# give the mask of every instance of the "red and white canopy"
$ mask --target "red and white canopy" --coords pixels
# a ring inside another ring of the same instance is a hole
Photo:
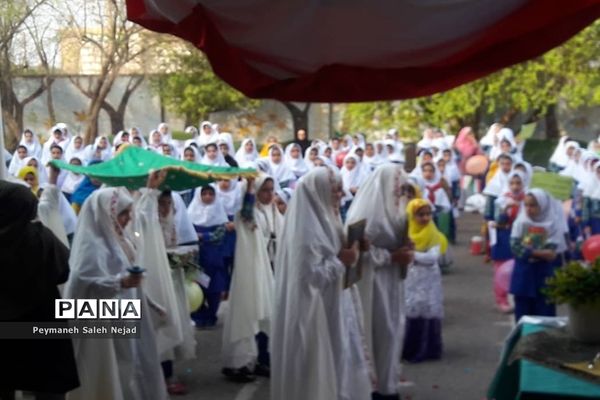
[[[301,101],[342,102],[394,99],[422,96],[449,89],[515,63],[537,56],[566,40],[600,16],[600,0],[224,0],[127,0],[128,19],[155,31],[174,34],[191,42],[206,54],[216,74],[249,97]]]

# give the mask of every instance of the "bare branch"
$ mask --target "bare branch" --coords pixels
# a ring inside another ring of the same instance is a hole
[[[46,82],[43,79],[42,82],[38,88],[28,96],[25,98],[20,102],[22,106],[24,106],[32,101],[38,97],[46,90],[47,86]]]

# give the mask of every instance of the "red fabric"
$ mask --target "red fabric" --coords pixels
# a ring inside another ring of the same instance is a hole
[[[436,184],[430,186],[426,186],[426,187],[428,191],[428,199],[435,208],[435,192],[443,186],[441,181]]]
[[[512,225],[512,224],[515,220],[518,214],[520,207],[520,203],[524,201],[525,195],[524,191],[516,195],[511,192],[510,192],[506,194],[506,196],[519,203],[515,205],[508,207],[507,211],[507,215],[509,220],[509,224]]]
[[[190,41],[206,54],[216,74],[231,85],[252,98],[272,98],[284,101],[340,102],[386,100],[424,96],[449,89],[484,76],[504,67],[538,56],[568,39],[600,16],[600,2],[596,0],[532,0],[525,6],[504,18],[480,33],[472,45],[438,63],[422,67],[381,69],[334,64],[324,66],[317,71],[291,79],[277,80],[252,67],[247,61],[270,62],[248,50],[232,47],[223,38],[212,22],[210,14],[200,5],[196,6],[195,12],[176,24],[166,20],[156,20],[148,14],[143,0],[127,0],[128,18],[154,31],[170,33]]]

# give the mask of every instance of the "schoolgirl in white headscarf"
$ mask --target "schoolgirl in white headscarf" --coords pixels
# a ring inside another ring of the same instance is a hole
[[[568,162],[569,158],[566,153],[566,143],[571,139],[567,136],[562,136],[559,141],[549,161],[551,169],[555,170],[557,172],[561,170],[566,167]]]
[[[172,134],[170,128],[167,123],[163,122],[158,125],[157,129],[160,133],[162,135],[163,141],[164,142],[169,143],[173,141]]]
[[[249,165],[249,164],[258,160],[258,152],[256,148],[256,144],[254,139],[250,138],[245,138],[242,142],[240,147],[236,153],[235,156],[236,161],[239,163],[240,167],[244,168]]]
[[[208,121],[203,121],[200,126],[199,134],[196,140],[199,146],[204,146],[209,143],[216,143],[219,138],[219,133],[214,129],[212,124]]]
[[[152,313],[142,286],[135,287],[130,285],[127,269],[137,264],[138,246],[136,237],[127,229],[129,218],[121,217],[132,213],[133,200],[124,188],[97,189],[85,202],[79,216],[79,221],[71,249],[69,264],[71,268],[69,279],[65,287],[65,297],[77,299],[139,299],[144,313]],[[151,315],[147,314],[139,320],[140,338],[130,340],[73,338],[81,387],[69,393],[69,399],[102,400],[106,399],[157,400],[167,399],[167,392],[158,354],[156,337]],[[145,231],[137,231],[144,238]]]
[[[135,141],[132,139],[135,137],[139,138],[141,142],[141,147],[145,149],[148,145],[148,143],[142,132],[140,128],[134,126],[129,130],[130,136],[130,142],[135,145]]]
[[[220,132],[218,138],[218,142],[219,146],[222,143],[226,143],[228,147],[228,153],[231,157],[232,156],[236,153],[232,135],[228,132]]]
[[[180,159],[183,160],[196,163],[201,163],[202,157],[200,153],[195,145],[190,145],[186,146],[181,154]]]
[[[484,136],[479,142],[481,146],[488,149],[488,151],[494,146],[498,143],[498,138],[497,136],[499,132],[503,127],[503,125],[499,123],[493,123],[490,127]]]
[[[83,143],[83,137],[79,135],[75,135],[77,136],[72,137],[70,142],[65,151],[64,156],[65,160],[69,161],[73,158],[77,158],[84,163],[85,157],[85,147]]]
[[[365,174],[361,164],[360,159],[356,154],[348,153],[344,159],[344,164],[340,171],[341,179],[342,177],[343,186],[345,191],[355,195],[358,190],[366,178],[366,174]]]
[[[27,147],[23,145],[19,145],[12,156],[9,163],[8,172],[11,175],[17,177],[18,173],[22,167],[26,166],[25,160],[26,160],[28,156],[28,152]]]
[[[122,130],[117,133],[113,139],[113,143],[112,152],[115,154],[120,145],[121,145],[125,143],[131,143],[129,132]]]
[[[369,252],[363,255],[362,278],[357,284],[361,297],[365,331],[368,347],[373,357],[377,379],[376,393],[391,397],[398,394],[398,378],[401,368],[400,363],[405,326],[404,321],[404,278],[401,273],[401,265],[397,262],[401,249],[409,245],[407,221],[405,212],[407,200],[398,189],[407,182],[407,178],[401,166],[396,164],[387,164],[378,168],[366,181],[352,203],[347,216],[346,227],[363,219],[367,220],[365,235],[370,243]]]
[[[268,155],[268,160],[270,167],[270,175],[277,181],[280,186],[286,187],[293,183],[297,179],[295,175],[292,171],[287,165],[284,159],[284,152],[280,145],[274,144],[269,148]]]
[[[229,217],[235,216],[240,210],[242,206],[242,190],[240,182],[236,179],[230,179],[223,183],[221,181],[217,181],[215,185],[216,194],[220,199],[225,209],[226,213]]]
[[[93,161],[106,161],[110,159],[112,155],[112,151],[110,147],[109,142],[106,136],[99,136],[95,139],[94,143],[86,146],[84,152],[84,162],[86,165]]]
[[[196,141],[199,134],[199,133],[198,129],[194,126],[187,126],[184,131],[186,133],[193,136],[191,137],[193,138],[189,139],[195,142]]]
[[[426,128],[423,132],[422,138],[417,144],[417,150],[426,149],[430,149],[432,144],[432,142],[434,139],[434,130],[431,128]]]
[[[30,129],[25,129],[22,134],[19,144],[25,146],[27,149],[27,155],[36,157],[40,158],[42,154],[42,145],[40,144],[38,136]]]
[[[420,178],[423,184],[423,198],[428,199],[435,207],[434,212],[448,212],[452,206],[443,183],[441,174],[436,166],[433,162],[425,162],[419,167],[422,171]],[[434,169],[431,174],[428,169]]]
[[[71,171],[67,171],[63,182],[60,189],[64,194],[68,196],[72,195],[77,187],[84,179],[85,175],[77,173]],[[80,165],[84,165],[81,159],[77,157],[72,157],[67,161],[71,164]]]
[[[579,146],[577,142],[570,141],[565,144],[565,152],[568,156],[568,161],[566,167],[559,172],[560,175],[570,177],[574,179],[578,179],[576,175],[580,168],[579,164],[583,151]]]
[[[224,322],[222,357],[225,372],[227,376],[247,376],[253,366],[263,369],[269,368],[264,359],[268,346],[264,343],[271,334],[270,326],[274,301],[274,283],[273,270],[278,271],[278,265],[272,263],[274,254],[278,251],[283,219],[272,200],[273,178],[263,173],[252,185],[247,184],[244,190],[244,207],[235,217],[236,242],[233,272],[229,294],[230,311]],[[261,337],[261,348],[257,344],[257,334]],[[269,200],[270,204],[261,204],[265,197]]]
[[[205,145],[204,150],[205,152],[203,158],[202,156],[201,164],[212,166],[226,167],[229,166],[222,155],[216,142],[212,142]]]
[[[285,152],[285,162],[288,168],[295,174],[296,178],[300,178],[309,171],[309,169],[304,160],[301,153],[301,146],[295,143],[291,143],[286,147]]]
[[[339,209],[339,199],[342,185],[340,176],[328,167],[320,167],[312,170],[305,176],[296,189],[286,213],[286,220],[294,223],[285,224],[277,257],[275,305],[272,334],[271,381],[271,398],[276,399],[298,400],[309,399],[369,399],[372,391],[365,352],[359,296],[354,287],[343,290],[344,275],[347,269],[338,256],[344,245],[344,232]]]
[[[320,150],[318,146],[316,145],[312,145],[306,149],[304,156],[304,161],[310,171],[310,169],[314,168],[314,160],[319,156]]]
[[[166,143],[160,131],[156,130],[151,130],[148,137],[148,149],[153,151],[159,154],[162,154],[162,147],[163,143]]]
[[[365,146],[364,153],[362,159],[362,163],[370,170],[368,171],[373,171],[380,165],[384,162],[381,157],[376,151],[374,143],[367,143]]]

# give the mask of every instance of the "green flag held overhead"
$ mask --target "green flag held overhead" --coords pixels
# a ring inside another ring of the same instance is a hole
[[[123,186],[129,189],[136,189],[145,187],[149,173],[158,170],[167,170],[167,176],[160,189],[183,190],[206,185],[219,179],[232,179],[238,177],[257,177],[257,170],[226,167],[215,167],[178,160],[161,155],[154,152],[129,145],[122,150],[112,160],[89,166],[80,166],[72,165],[60,160],[54,160],[50,162],[56,167],[85,175],[98,180],[110,186]]]
[[[534,172],[530,186],[532,188],[540,188],[545,190],[554,197],[562,201],[570,199],[574,180],[570,177],[563,176],[550,172],[539,172]]]

